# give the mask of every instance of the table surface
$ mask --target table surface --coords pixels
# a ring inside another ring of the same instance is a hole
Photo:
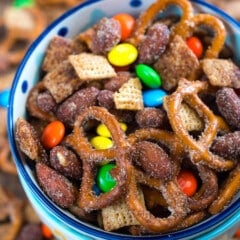
[[[27,200],[25,195],[19,182],[18,177],[16,174],[9,173],[5,171],[3,171],[0,166],[0,185],[6,188],[17,198],[21,199],[25,201]],[[209,0],[209,1],[223,9],[235,18],[240,20],[240,0]],[[0,91],[10,87],[16,68],[11,68],[5,73],[0,75]],[[57,6],[53,9],[54,8],[50,7],[45,10],[47,20],[49,23],[68,8],[65,6]],[[3,137],[7,138],[6,131],[6,114],[5,109],[0,109],[0,137],[5,136]],[[6,0],[0,0],[0,17],[2,13],[7,6],[11,5],[12,1]],[[0,43],[1,41],[1,31],[0,33]],[[1,145],[0,150],[1,152]]]

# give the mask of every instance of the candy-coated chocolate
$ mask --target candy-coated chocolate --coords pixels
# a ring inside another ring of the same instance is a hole
[[[92,188],[93,191],[95,195],[99,196],[101,193],[101,191],[97,184],[94,184]]]
[[[136,67],[136,74],[139,78],[147,87],[152,88],[159,88],[161,85],[161,79],[158,73],[151,67],[145,64],[138,64]]]
[[[113,163],[108,163],[108,164],[101,166],[98,171],[96,179],[97,183],[97,185],[102,192],[108,192],[112,190],[115,186],[117,182],[111,175],[110,172],[112,169],[116,167],[117,166]]]
[[[135,20],[134,17],[126,13],[119,13],[112,17],[116,20],[119,21],[121,28],[121,41],[123,41],[127,39],[131,34],[134,29],[135,24]]]
[[[41,141],[44,147],[48,149],[50,149],[58,145],[62,140],[65,134],[65,128],[64,124],[60,121],[59,120],[55,120],[48,124],[44,129],[41,137]]]
[[[164,90],[160,89],[149,89],[144,91],[143,92],[143,98],[144,106],[147,107],[157,107],[163,104],[163,99],[167,94]]]
[[[97,136],[93,137],[90,141],[90,142],[95,149],[108,149],[112,147],[113,145],[113,144],[112,140],[106,137],[100,136]]]
[[[13,0],[12,6],[18,8],[28,7],[32,7],[35,3],[35,1],[33,0],[15,0],[14,2]]]
[[[6,90],[0,91],[0,107],[7,108],[9,100],[9,98],[10,90],[8,89],[4,89]]]
[[[108,54],[108,59],[111,64],[115,66],[122,67],[127,66],[131,64],[137,59],[138,53],[136,47],[129,43],[120,43],[112,48],[110,52]]]
[[[111,138],[111,134],[107,127],[105,127],[107,126],[103,124],[99,124],[96,130],[96,131],[99,136],[108,137],[106,138]],[[127,125],[124,123],[120,123],[120,126],[123,131],[126,131],[127,129]]]

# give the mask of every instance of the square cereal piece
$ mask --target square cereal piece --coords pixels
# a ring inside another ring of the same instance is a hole
[[[180,36],[176,35],[166,50],[154,65],[154,67],[159,74],[162,78],[163,84],[163,88],[166,90],[173,90],[177,87],[179,79],[183,77],[187,79],[195,75],[199,71],[200,67],[199,61],[192,51],[189,48],[185,42]]]
[[[142,90],[141,92],[142,86],[140,80],[137,78],[131,78],[125,83],[124,83],[118,91],[114,93],[114,102],[117,109],[134,110],[139,110],[143,109],[143,103]]]
[[[81,53],[77,55],[71,55],[69,56],[69,60],[74,68],[79,77],[81,81],[90,82],[88,81],[100,80],[108,78],[115,77],[116,73],[114,69],[107,60],[104,56],[96,55],[89,53]]]
[[[44,86],[48,89],[55,100],[58,103],[62,101],[72,94],[75,90],[77,90],[82,83],[79,79],[75,71],[72,66],[68,60],[66,60],[61,63],[53,70],[46,75],[43,80]]]
[[[115,203],[102,209],[101,214],[102,221],[103,227],[105,231],[111,231],[119,229],[126,226],[139,225],[139,223],[134,216],[123,199],[121,199]]]
[[[42,68],[44,71],[49,72],[56,68],[57,65],[68,58],[68,55],[74,53],[74,44],[72,39],[65,38],[60,36],[54,36],[50,43],[48,47],[43,61]]]
[[[186,131],[202,131],[204,128],[204,124],[203,120],[199,117],[196,111],[190,107],[185,103],[182,103],[180,108],[180,112],[181,120]]]
[[[211,85],[221,87],[229,87],[240,88],[240,70],[231,60],[221,59],[204,59],[201,61],[202,67],[202,68],[208,79]]]

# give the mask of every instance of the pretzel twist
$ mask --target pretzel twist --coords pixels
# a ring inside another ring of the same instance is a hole
[[[164,106],[167,112],[169,120],[174,132],[187,148],[190,155],[191,159],[194,163],[200,163],[208,166],[218,171],[228,170],[233,168],[235,164],[232,160],[226,160],[210,152],[209,147],[210,149],[211,144],[219,131],[228,131],[228,127],[225,122],[221,118],[214,115],[212,111],[204,104],[198,96],[198,93],[202,91],[207,90],[208,86],[207,82],[201,81],[189,81],[185,79],[181,79],[179,82],[179,85],[176,91],[170,95],[166,96],[164,99]],[[204,118],[205,124],[205,128],[200,137],[198,141],[193,138],[186,130],[183,126],[180,114],[180,109],[182,101],[184,101],[191,107],[196,110],[197,113]]]
[[[5,36],[3,40],[1,41],[0,46],[0,55],[8,65],[17,65],[21,61],[25,54],[27,49],[35,38],[41,33],[46,26],[47,25],[45,16],[44,15],[41,10],[35,7],[26,7],[22,9],[33,18],[34,24],[34,28],[32,29],[27,29],[21,28],[14,26],[5,26],[5,22],[4,19],[1,19],[0,24],[5,27],[7,31]],[[17,49],[13,49],[16,43],[19,39],[26,41],[26,45],[23,47],[18,47]]]
[[[126,156],[128,144],[125,140],[125,135],[122,130],[117,120],[106,109],[99,107],[91,107],[77,117],[74,127],[73,134],[67,137],[66,141],[79,155],[83,161],[83,174],[81,186],[78,203],[80,207],[81,207],[88,211],[102,208],[110,204],[125,192],[125,186],[127,182]],[[106,125],[106,127],[110,130],[114,144],[114,147],[104,150],[98,150],[94,149],[88,141],[84,133],[84,123],[90,119],[96,119]],[[116,166],[114,177],[117,181],[117,185],[109,192],[103,193],[98,196],[93,193],[92,189],[95,182],[94,169],[96,165],[107,160],[115,160]]]
[[[211,45],[208,48],[205,53],[204,58],[217,58],[224,45],[226,37],[226,32],[225,27],[222,21],[216,17],[212,15],[208,14],[200,14],[200,13],[193,16],[190,21],[186,23],[186,25],[182,30],[180,35],[185,39],[189,37],[194,31],[197,27],[201,25],[205,25],[209,27],[213,30],[214,34]]]
[[[175,5],[179,6],[182,11],[182,13],[181,20],[176,24],[172,30],[172,35],[182,35],[184,31],[185,33],[184,27],[186,24],[185,22],[189,21],[193,16],[193,11],[192,6],[190,2],[185,0],[159,0],[154,3],[145,11],[141,14],[137,21],[135,29],[133,33],[129,39],[127,40],[136,46],[140,43],[143,38],[147,28],[148,28],[155,18],[159,12],[163,11],[168,7],[171,5]]]

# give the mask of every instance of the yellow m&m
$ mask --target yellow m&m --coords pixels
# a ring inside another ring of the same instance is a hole
[[[120,43],[112,48],[111,50],[108,54],[108,60],[111,64],[115,66],[122,67],[127,66],[131,64],[136,60],[138,55],[138,51],[135,46],[129,43]]]
[[[96,129],[97,134],[100,136],[107,137],[107,138],[111,138],[111,134],[107,127],[105,126],[107,125],[105,125],[101,123],[101,125],[100,123]],[[120,123],[120,126],[123,131],[126,131],[127,129],[127,125],[124,123]]]
[[[95,148],[95,149],[100,150],[108,149],[112,147],[113,145],[113,141],[110,139],[106,137],[100,136],[96,136],[94,137],[90,140],[91,145]]]

